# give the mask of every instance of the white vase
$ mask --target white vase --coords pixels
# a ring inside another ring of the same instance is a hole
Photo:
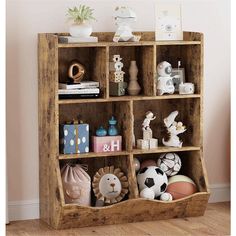
[[[71,36],[74,37],[79,37],[86,38],[90,36],[92,32],[92,28],[91,25],[90,25],[86,23],[83,23],[79,24],[74,24],[70,26],[69,31]]]
[[[132,96],[138,95],[141,89],[141,88],[138,82],[137,83],[138,77],[137,79],[138,69],[136,63],[136,61],[131,61],[131,63],[129,69],[130,79],[128,87],[128,94],[130,95],[134,95]]]

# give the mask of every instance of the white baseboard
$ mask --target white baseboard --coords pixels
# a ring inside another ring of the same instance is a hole
[[[37,219],[39,218],[39,200],[35,199],[37,200],[25,201],[14,201],[8,203],[8,207],[9,213],[8,211],[10,221],[20,220]],[[209,201],[211,203],[219,202],[230,201],[230,184],[215,184],[210,186],[211,195]]]
[[[8,202],[8,213],[9,221],[23,220],[34,219],[38,219],[39,217],[39,201],[37,198],[36,200],[22,201],[14,201]]]
[[[230,184],[213,184],[211,185],[210,186],[210,190],[211,194],[210,196],[209,203],[222,202],[230,201]]]

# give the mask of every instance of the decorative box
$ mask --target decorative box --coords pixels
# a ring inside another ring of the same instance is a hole
[[[95,153],[104,152],[112,152],[121,151],[122,149],[122,136],[118,136],[120,135],[116,136],[106,136],[100,137],[96,136],[92,136],[92,142],[93,150]]]
[[[68,154],[85,153],[89,152],[89,125],[87,124],[62,124],[64,125],[60,125],[60,152],[64,154]]]
[[[143,139],[138,139],[137,142],[137,148],[142,149],[149,149],[149,140]]]
[[[127,83],[125,82],[117,82],[119,83],[114,82],[110,82],[109,84],[110,94],[112,96],[121,96],[125,95],[125,92],[127,87]]]

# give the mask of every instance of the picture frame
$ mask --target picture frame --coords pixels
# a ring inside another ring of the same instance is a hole
[[[181,4],[177,3],[157,3],[155,9],[155,39],[156,41],[167,40],[183,40],[182,21]]]
[[[185,69],[183,68],[172,68],[172,70],[171,77],[175,77],[173,78],[172,79],[175,89],[175,91],[178,92],[179,90],[179,85],[180,83],[184,83],[185,81]]]

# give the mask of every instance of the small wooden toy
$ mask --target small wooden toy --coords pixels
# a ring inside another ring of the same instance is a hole
[[[114,166],[107,166],[99,169],[94,176],[92,184],[93,189],[94,193],[97,198],[97,201],[102,201],[106,204],[108,205],[116,203],[122,200],[128,192],[128,180],[124,173],[118,168],[115,169]]]
[[[136,61],[131,61],[130,67],[129,70],[130,80],[129,78],[128,93],[130,95],[135,96],[139,94],[141,90],[141,88],[138,82],[138,76],[137,78],[138,73],[138,69],[136,63]]]
[[[142,139],[138,139],[137,142],[137,148],[142,149],[149,149],[149,140]]]
[[[109,82],[109,92],[111,96],[124,96],[127,88],[127,83],[125,82]]]
[[[164,119],[164,123],[167,129],[168,133],[170,136],[169,140],[167,141],[165,141],[163,137],[162,142],[165,146],[175,147],[177,147],[181,148],[183,143],[179,138],[177,135],[185,132],[186,131],[186,127],[185,126],[184,127],[182,122],[176,122],[175,119],[178,114],[178,111],[173,111],[175,112],[170,113],[170,115]]]
[[[95,153],[104,152],[110,152],[121,151],[122,149],[122,136],[118,136],[120,135],[116,136],[106,136],[102,137],[92,136],[92,140],[93,150]]]
[[[109,122],[108,135],[110,136],[114,136],[118,135],[118,131],[116,127],[117,121],[114,117],[113,115],[110,120],[107,122]]]
[[[110,72],[112,72],[110,77],[110,81],[113,82],[119,83],[117,82],[123,82],[124,80],[124,76],[125,72],[123,70],[122,72],[123,64],[121,61],[123,59],[119,56],[121,55],[113,55],[113,63],[110,63],[110,67],[114,66],[114,69],[110,69]],[[115,68],[115,72],[114,70]]]

